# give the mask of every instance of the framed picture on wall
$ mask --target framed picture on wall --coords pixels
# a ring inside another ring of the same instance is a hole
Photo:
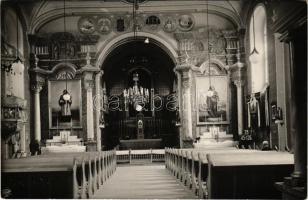
[[[211,81],[209,78],[209,76],[196,76],[196,99],[197,121],[198,124],[224,124],[228,123],[229,102],[228,99],[228,81],[227,76],[211,76]],[[210,88],[210,81],[212,83]]]
[[[80,128],[82,125],[82,108],[81,85],[81,80],[75,80],[52,80],[48,81],[48,91],[49,113],[49,120],[50,128],[56,129],[59,128]],[[70,95],[64,95],[68,93]]]

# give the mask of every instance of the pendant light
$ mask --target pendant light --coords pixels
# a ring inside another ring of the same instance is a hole
[[[7,65],[3,63],[5,62],[1,63],[1,69],[8,73],[10,72],[10,73],[15,75],[15,72],[13,72],[13,64],[15,67],[22,68],[24,67],[20,65],[23,63],[23,62],[19,56],[19,24],[17,12],[15,13],[16,19],[16,56],[15,54],[16,58],[13,60],[12,58],[11,62],[12,60],[13,62]],[[19,71],[23,71],[23,69],[21,70],[17,70]],[[20,73],[21,75],[21,72]]]
[[[137,29],[138,24],[137,19],[137,10],[139,9],[138,0],[134,0],[133,3],[133,14],[132,12],[133,18],[133,26],[134,40],[136,40],[138,28]]]
[[[207,32],[208,40],[207,38],[208,54],[208,61],[209,75],[208,73],[209,79],[209,88],[207,94],[207,96],[212,97],[214,93],[212,88],[211,77],[211,62],[210,58],[211,60],[210,49],[210,41],[209,43],[210,38],[209,21],[209,14],[208,3],[209,3],[207,0],[206,8],[207,16],[206,14],[207,18]]]
[[[72,98],[69,92],[68,91],[68,73],[66,70],[65,75],[65,88],[62,95],[61,94],[60,99],[63,98],[63,99],[66,103],[64,104],[71,104],[72,102]],[[67,48],[66,35],[66,2],[67,1],[63,0],[64,19],[64,30],[63,34],[64,50],[64,63],[66,67],[66,52]],[[62,115],[67,117],[68,115],[70,118],[71,129],[72,127],[72,120],[71,113],[70,112],[63,114],[62,112]]]

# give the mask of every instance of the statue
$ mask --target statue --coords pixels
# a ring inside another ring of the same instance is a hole
[[[206,103],[207,103],[208,114],[210,118],[215,118],[219,117],[218,112],[218,108],[217,103],[218,105],[219,97],[217,91],[214,90],[216,89],[212,86],[211,85],[207,93]]]
[[[72,98],[71,96],[66,89],[62,92],[64,93],[60,96],[59,103],[60,107],[61,105],[61,115],[65,117],[70,116],[71,116],[71,107],[70,109],[72,102]]]
[[[254,93],[252,93],[249,102],[247,103],[248,105],[248,125],[249,129],[250,127],[254,129],[258,127],[260,127],[260,109],[258,100],[256,98]]]

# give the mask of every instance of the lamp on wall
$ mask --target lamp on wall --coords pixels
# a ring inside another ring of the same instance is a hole
[[[256,48],[255,39],[255,22],[254,17],[254,13],[253,11],[252,20],[253,25],[252,23],[253,42],[253,49],[249,56],[249,59],[251,63],[257,63],[258,61],[258,55],[259,53]]]
[[[8,73],[15,74],[15,72],[13,72],[13,65],[16,66],[16,64],[19,68],[23,68],[23,66],[20,66],[23,62],[21,58],[19,56],[19,25],[17,12],[15,13],[16,15],[16,52],[15,59],[10,57],[9,59],[3,59],[1,63],[1,69],[6,72]],[[3,60],[9,60],[9,62],[3,62]]]

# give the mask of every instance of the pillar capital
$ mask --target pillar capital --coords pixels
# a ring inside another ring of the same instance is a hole
[[[234,84],[238,87],[243,87],[245,85],[245,81],[243,80],[234,80]]]
[[[35,91],[33,92],[36,93],[40,93],[40,92],[42,89],[44,85],[44,83],[42,82],[35,82],[31,84],[31,90]]]
[[[190,64],[179,64],[181,65],[177,65],[175,69],[175,71],[177,71],[181,73],[190,72],[188,71],[192,70],[192,67],[194,67]]]
[[[84,86],[87,91],[89,91],[93,89],[94,87],[94,81],[92,80],[84,80]]]

